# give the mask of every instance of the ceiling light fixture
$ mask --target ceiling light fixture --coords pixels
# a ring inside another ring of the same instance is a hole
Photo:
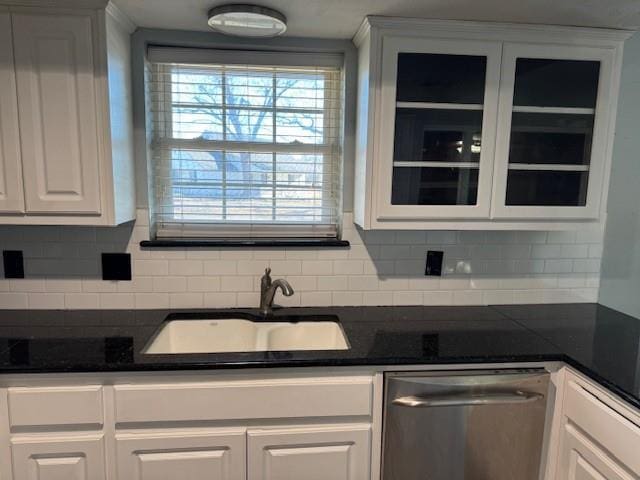
[[[287,27],[286,18],[283,14],[273,9],[261,6],[244,4],[230,4],[215,7],[208,11],[208,25],[215,30],[223,34],[250,37],[272,37],[280,35],[285,32]]]

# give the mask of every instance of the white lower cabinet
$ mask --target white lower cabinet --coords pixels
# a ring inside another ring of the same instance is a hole
[[[558,460],[555,480],[640,480],[640,416],[607,394],[602,389],[569,371],[564,386],[563,402],[559,440]]]
[[[626,471],[625,467],[612,458],[597,444],[590,439],[572,424],[565,424],[563,435],[563,447],[561,451],[562,459],[560,465],[559,479],[572,480],[631,480],[639,478]]]
[[[116,435],[117,451],[118,480],[244,480],[246,476],[246,434],[244,429],[228,429],[199,432],[167,432],[120,434]]]
[[[13,468],[13,480],[106,480],[106,475],[104,448],[103,434],[86,435],[51,435],[37,436],[17,436],[11,439],[11,452]]]
[[[251,429],[248,433],[248,480],[364,480],[370,478],[370,426],[366,424],[324,427],[287,428],[271,430]]]

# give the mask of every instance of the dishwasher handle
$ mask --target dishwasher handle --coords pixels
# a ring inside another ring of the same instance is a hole
[[[400,397],[393,400],[391,404],[399,406],[415,408],[436,407],[467,406],[530,403],[544,398],[543,394],[531,392],[514,391],[516,392],[502,393],[470,394],[422,396],[413,395]]]

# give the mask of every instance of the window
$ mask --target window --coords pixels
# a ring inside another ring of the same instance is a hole
[[[150,49],[147,86],[151,113],[151,162],[152,220],[157,238],[214,237],[337,237],[340,213],[341,179],[342,86],[341,57],[326,55],[286,54],[157,48]]]

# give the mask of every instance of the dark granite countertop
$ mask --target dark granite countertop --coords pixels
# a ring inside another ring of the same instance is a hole
[[[389,365],[564,361],[596,380],[640,409],[640,320],[597,304],[563,304],[559,305],[528,305],[481,307],[357,307],[291,308],[276,312],[276,316],[336,315],[343,327],[352,348],[342,351],[297,351],[206,354],[148,355],[140,353],[169,313],[180,314],[178,310],[113,310],[77,311],[0,310],[0,373],[141,371],[318,366]],[[256,313],[252,310],[231,310],[237,313]],[[207,314],[216,315],[216,310],[202,310]]]

